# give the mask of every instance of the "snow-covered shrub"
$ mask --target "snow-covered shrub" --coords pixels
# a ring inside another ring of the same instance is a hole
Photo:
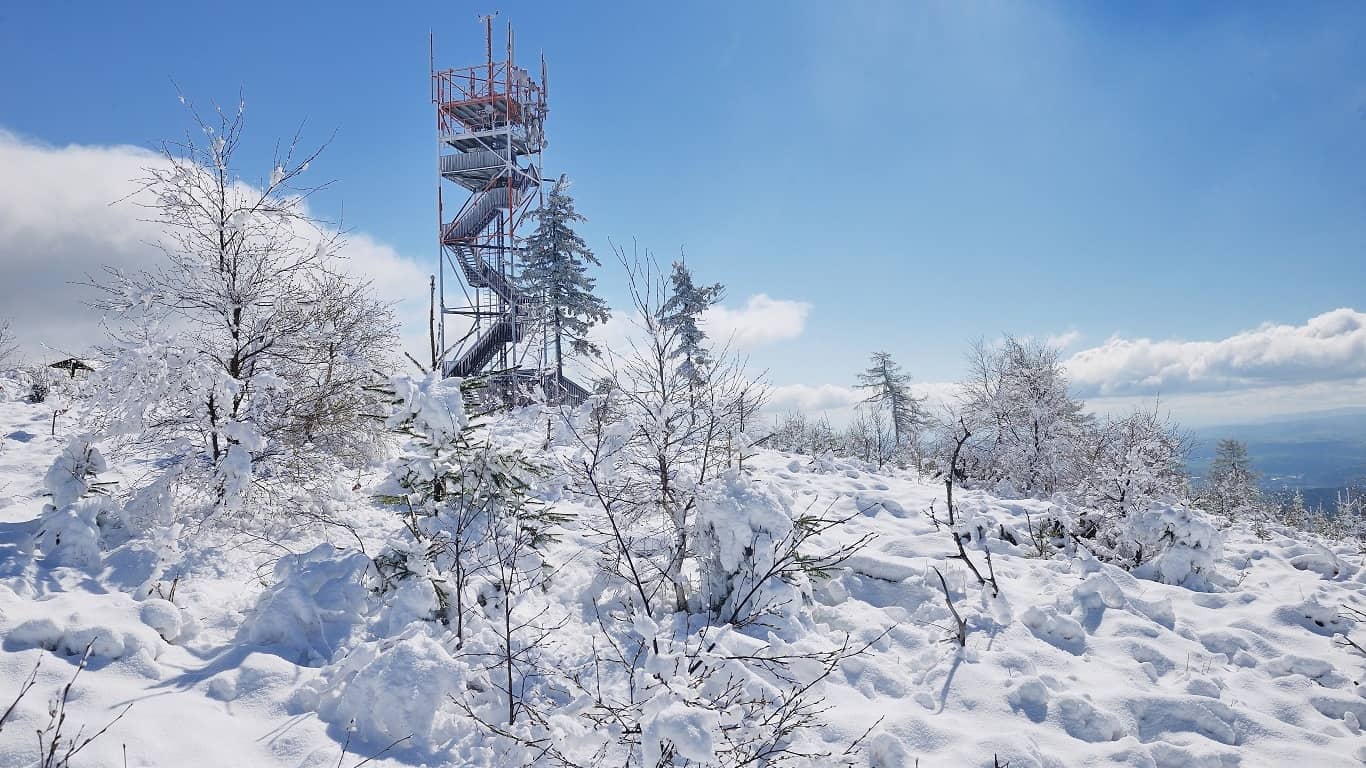
[[[178,531],[175,515],[176,486],[181,474],[174,468],[163,473],[150,483],[139,488],[124,502],[120,517],[121,523],[129,535],[158,535],[172,541]]]
[[[799,600],[803,584],[795,565],[782,562],[794,534],[793,516],[783,502],[772,493],[748,481],[732,470],[700,493],[694,520],[697,564],[703,601],[707,610],[727,623],[762,615]]]
[[[817,457],[827,452],[840,448],[840,436],[825,416],[813,420],[800,410],[792,410],[775,422],[764,445],[777,450]]]
[[[101,563],[101,531],[113,509],[105,485],[97,481],[98,474],[107,470],[105,459],[89,434],[72,437],[45,475],[45,486],[52,499],[43,509],[33,543],[54,564],[94,568]]]
[[[46,402],[53,389],[53,378],[51,370],[48,366],[42,363],[36,363],[26,367],[25,372],[28,383],[27,401],[31,403],[38,404]]]
[[[1136,410],[1125,416],[1102,421],[1086,432],[1083,451],[1079,458],[1069,493],[1086,506],[1111,515],[1124,515],[1133,510],[1142,509],[1155,500],[1181,498],[1187,478],[1185,467],[1188,443],[1176,426],[1155,409]]]
[[[500,449],[487,438],[479,439],[464,407],[465,395],[479,384],[430,374],[424,378],[396,377],[389,383],[395,400],[388,426],[410,437],[398,456],[389,462],[385,479],[373,491],[378,500],[394,508],[404,522],[403,533],[375,559],[388,589],[413,578],[430,583],[435,601],[430,616],[452,626],[458,638],[463,638],[466,618],[475,597],[473,576],[501,564],[506,553],[498,551],[511,529],[527,536],[532,549],[545,541],[543,528],[556,520],[547,510],[530,505],[529,488],[539,472],[520,451]]]
[[[250,642],[282,646],[297,653],[304,663],[317,665],[332,659],[335,652],[351,641],[354,630],[364,623],[372,607],[370,587],[374,566],[369,557],[357,550],[342,550],[327,544],[321,544],[308,552],[281,558],[274,568],[275,583],[262,594],[243,628],[244,635]]]
[[[1122,514],[1116,514],[1077,505],[1064,494],[1058,494],[1046,513],[1030,520],[1028,533],[1031,545],[1041,557],[1060,552],[1083,555],[1130,570],[1137,576],[1198,589],[1210,589],[1215,583],[1216,564],[1222,550],[1223,534],[1208,515],[1196,508],[1171,500],[1151,500]]]
[[[523,697],[534,695],[547,630],[541,624],[547,608],[540,547],[552,540],[546,528],[564,519],[531,502],[530,486],[538,471],[520,452],[500,447],[486,428],[468,417],[464,403],[477,383],[429,375],[421,378],[395,377],[387,390],[393,406],[388,426],[409,438],[372,493],[397,513],[403,526],[373,560],[359,551],[320,546],[305,554],[283,558],[276,567],[277,583],[262,596],[244,631],[250,641],[283,645],[302,653],[305,662],[325,665],[317,680],[303,690],[297,703],[339,727],[354,728],[363,739],[382,742],[410,735],[420,749],[433,749],[446,743],[462,724],[471,735],[478,717],[511,729],[523,718]]]
[[[759,623],[771,629],[790,624],[808,601],[811,576],[822,576],[856,551],[862,542],[819,554],[805,546],[809,539],[840,524],[839,520],[804,513],[794,514],[789,499],[754,483],[734,469],[700,490],[694,523],[695,565],[700,585],[701,607],[714,623],[742,626]]]
[[[1155,503],[1114,520],[1096,535],[1097,556],[1133,570],[1137,576],[1199,589],[1209,589],[1222,548],[1222,534],[1208,516],[1196,509],[1175,503]]]
[[[185,621],[181,614],[180,609],[168,600],[157,598],[148,598],[141,603],[140,612],[140,617],[144,624],[156,630],[161,637],[168,642],[174,642],[181,636],[185,626]]]
[[[636,768],[685,765],[725,768],[754,765],[854,765],[852,754],[832,755],[802,739],[803,732],[820,724],[820,683],[844,660],[860,650],[810,634],[789,644],[770,633],[764,640],[734,626],[699,623],[697,617],[680,613],[658,623],[639,613],[620,613],[599,602],[594,648],[604,649],[584,658],[565,659],[557,681],[564,703],[545,702],[541,721],[516,737],[523,747],[540,748],[543,744],[559,765],[586,766],[608,763]]]

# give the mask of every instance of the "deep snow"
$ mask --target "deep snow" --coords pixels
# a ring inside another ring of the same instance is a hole
[[[870,545],[814,590],[813,631],[877,641],[867,654],[846,661],[826,687],[828,727],[820,734],[836,751],[870,729],[863,754],[873,766],[991,766],[995,755],[1013,767],[1092,765],[1169,766],[1353,765],[1366,761],[1361,655],[1334,642],[1333,634],[1354,632],[1340,605],[1364,606],[1362,558],[1354,546],[1327,544],[1274,528],[1263,541],[1244,525],[1225,530],[1215,582],[1205,592],[1144,579],[1093,559],[1035,558],[1022,533],[1049,510],[1048,500],[1003,500],[979,491],[958,491],[959,507],[1019,535],[1020,546],[993,541],[993,559],[1003,596],[992,601],[951,554],[952,540],[923,514],[932,503],[943,510],[943,488],[903,473],[875,473],[853,462],[762,452],[748,463],[756,487],[853,519],[837,534],[842,541],[875,533]],[[284,550],[232,536],[187,531],[186,561],[165,571],[155,542],[122,546],[94,574],[29,554],[44,504],[43,478],[75,430],[60,423],[58,438],[49,437],[51,410],[19,401],[11,389],[0,410],[0,711],[40,657],[39,683],[0,735],[0,768],[31,765],[48,698],[75,670],[73,655],[95,638],[94,658],[73,689],[71,719],[97,729],[131,701],[130,713],[75,761],[80,766],[123,766],[146,766],[336,766],[353,717],[360,719],[342,765],[353,765],[406,733],[419,734],[367,765],[462,765],[490,757],[471,746],[470,728],[443,701],[445,645],[422,632],[389,651],[365,644],[352,620],[368,596],[354,588],[366,558],[335,558],[302,534]],[[357,495],[342,508],[372,555],[397,524],[390,513]],[[554,598],[572,603],[594,587],[590,560],[566,565],[554,585]],[[932,566],[942,570],[968,623],[967,648],[945,642],[949,617]],[[569,534],[549,558],[566,560],[577,539]],[[339,694],[326,680],[344,675],[354,682]],[[334,534],[338,552],[357,545],[349,535]],[[338,648],[353,648],[351,658],[332,659]],[[669,728],[686,727],[684,719],[665,719]]]

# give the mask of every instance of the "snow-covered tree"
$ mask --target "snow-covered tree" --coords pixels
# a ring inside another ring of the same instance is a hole
[[[254,186],[241,180],[236,158],[243,139],[244,106],[233,111],[217,110],[212,121],[189,109],[200,136],[164,145],[160,161],[146,169],[139,196],[161,228],[162,261],[153,269],[134,273],[111,267],[96,285],[104,294],[99,305],[122,321],[109,362],[96,384],[106,424],[130,436],[143,450],[184,468],[183,485],[206,493],[214,508],[241,509],[252,489],[283,491],[327,484],[338,461],[356,463],[374,447],[380,430],[376,395],[365,388],[376,368],[386,366],[395,326],[390,310],[372,298],[365,286],[343,276],[338,267],[339,235],[312,216],[305,203],[312,189],[297,184],[321,150],[300,157],[295,141],[273,159],[267,178]]]
[[[4,370],[8,368],[18,348],[17,340],[12,330],[10,321],[3,318],[0,322],[0,370]]]
[[[574,225],[586,219],[577,212],[566,176],[560,176],[537,213],[538,225],[527,240],[521,275],[524,290],[535,302],[531,309],[545,329],[548,339],[552,341],[557,383],[563,379],[566,342],[573,354],[597,354],[598,350],[589,338],[589,329],[609,319],[610,311],[605,302],[594,293],[596,281],[588,272],[588,265],[599,266],[599,262],[583,239],[574,229]]]
[[[916,448],[920,432],[930,421],[924,406],[924,398],[917,398],[910,389],[910,375],[902,371],[901,367],[887,352],[877,352],[872,355],[870,367],[858,376],[858,387],[869,393],[863,403],[885,410],[893,432],[894,445],[897,451],[909,451],[914,457],[919,454]]]
[[[1230,519],[1260,514],[1263,506],[1262,494],[1259,487],[1257,474],[1253,469],[1246,444],[1233,439],[1219,440],[1199,499],[1207,510]]]
[[[780,417],[776,417],[766,442],[768,447],[778,450],[809,455],[812,451],[810,436],[812,426],[806,414],[799,410],[793,409]]]
[[[478,579],[495,580],[504,591],[525,574],[525,556],[547,541],[545,529],[562,518],[530,501],[531,484],[538,475],[536,467],[519,451],[498,449],[467,415],[464,402],[478,382],[444,378],[434,372],[419,380],[400,375],[389,383],[394,408],[387,425],[408,438],[400,454],[389,463],[387,477],[376,490],[376,498],[398,510],[405,532],[376,561],[393,589],[419,590],[415,602],[430,600],[431,617],[451,627],[459,645],[466,637],[466,623],[475,603]]]
[[[90,434],[80,434],[69,440],[46,474],[44,480],[50,500],[44,507],[32,544],[54,564],[93,568],[99,565],[101,558],[101,533],[114,509],[109,497],[109,484],[100,482],[97,475],[107,470],[106,461]]]
[[[1151,409],[1138,409],[1123,417],[1105,419],[1086,432],[1083,452],[1078,458],[1073,485],[1088,507],[1110,514],[1122,516],[1160,499],[1175,501],[1182,497],[1187,477],[1185,463],[1188,450],[1187,440],[1175,424],[1161,414],[1156,406]]]
[[[668,299],[657,310],[662,327],[675,336],[677,341],[670,353],[677,361],[678,370],[691,385],[698,385],[705,376],[704,369],[712,364],[711,355],[705,343],[706,335],[699,324],[703,312],[720,301],[724,295],[724,288],[720,283],[704,286],[696,285],[691,271],[683,260],[673,262]]]
[[[879,407],[865,407],[856,408],[854,417],[844,432],[841,453],[854,457],[880,468],[892,461],[897,454],[899,448],[893,426],[887,410]]]
[[[680,297],[696,294],[688,287],[680,295],[676,281],[673,292],[649,256],[632,259],[617,253],[626,270],[637,331],[617,354],[607,355],[601,363],[601,377],[611,383],[603,394],[597,396],[591,409],[567,425],[579,457],[570,464],[577,491],[599,502],[607,512],[662,537],[642,560],[650,564],[627,577],[640,582],[642,593],[663,589],[670,591],[676,610],[686,610],[696,591],[683,567],[692,553],[691,524],[698,489],[736,461],[748,442],[738,438],[761,397],[736,360],[723,354],[715,358],[695,324],[696,315]],[[706,365],[688,365],[706,359]]]
[[[991,483],[1006,482],[1022,493],[1050,493],[1063,488],[1072,474],[1083,437],[1092,419],[1083,412],[1083,403],[1070,398],[1066,376],[1057,350],[1038,340],[1019,340],[1008,335],[995,347],[980,342],[971,350],[969,375],[960,385],[958,417],[949,421],[949,431],[956,427],[960,418],[965,420],[973,438],[963,449],[962,478]]]
[[[1345,538],[1350,537],[1361,538],[1363,533],[1363,518],[1366,518],[1366,497],[1360,487],[1354,488],[1350,486],[1338,490],[1334,503],[1333,524],[1339,530],[1338,538]]]
[[[1296,488],[1291,491],[1281,494],[1277,514],[1280,521],[1285,524],[1294,528],[1305,529],[1309,523],[1311,514],[1307,507],[1302,489]]]

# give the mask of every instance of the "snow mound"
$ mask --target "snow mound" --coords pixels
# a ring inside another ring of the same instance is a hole
[[[335,652],[350,639],[354,628],[363,622],[370,608],[370,595],[364,580],[374,567],[369,557],[357,550],[341,550],[329,544],[321,544],[308,552],[281,558],[274,568],[276,583],[264,592],[244,626],[246,638],[252,643],[280,646],[298,655],[303,663],[316,666],[331,660]]]
[[[0,635],[4,635],[4,649],[11,651],[40,648],[67,656],[79,656],[90,645],[92,660],[113,660],[139,656],[154,659],[160,656],[166,645],[160,632],[144,619],[149,616],[155,621],[165,618],[157,607],[145,614],[143,605],[124,593],[106,593],[95,598],[77,593],[59,593],[37,601],[24,601],[8,588],[0,588]]]
[[[298,702],[306,709],[315,709],[321,719],[341,727],[351,728],[361,740],[382,745],[409,735],[418,748],[430,750],[455,735],[460,718],[453,710],[451,696],[459,692],[462,666],[442,644],[418,627],[407,635],[396,639],[365,642],[359,645],[327,671],[323,679],[313,688],[303,692]]]
[[[163,639],[169,642],[175,642],[181,635],[184,628],[184,623],[179,609],[172,603],[166,600],[157,598],[149,598],[143,602],[140,611],[140,618],[148,626],[156,630]]]

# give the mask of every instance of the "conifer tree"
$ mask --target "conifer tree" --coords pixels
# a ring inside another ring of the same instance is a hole
[[[1222,439],[1217,445],[1207,478],[1204,499],[1211,512],[1216,512],[1232,518],[1241,512],[1254,511],[1260,506],[1261,494],[1257,484],[1257,473],[1253,470],[1246,444],[1232,439]]]
[[[670,296],[660,309],[660,320],[664,328],[677,335],[677,344],[671,356],[681,359],[676,370],[694,387],[702,382],[704,369],[711,363],[708,351],[704,345],[706,334],[698,325],[701,314],[708,308],[718,303],[724,297],[724,287],[719,283],[706,286],[695,286],[692,273],[683,261],[675,261],[673,265]]]
[[[877,352],[872,355],[870,367],[858,376],[858,387],[870,392],[864,403],[886,409],[892,427],[895,447],[900,449],[906,446],[908,440],[913,440],[917,432],[928,423],[928,416],[924,408],[924,398],[915,398],[909,387],[910,378],[887,352]]]
[[[573,354],[598,354],[598,348],[587,338],[590,327],[609,320],[610,309],[594,292],[596,280],[587,272],[588,265],[599,266],[599,262],[583,239],[573,228],[575,224],[586,220],[577,210],[568,190],[569,181],[563,174],[550,191],[543,206],[537,213],[538,226],[528,239],[522,272],[523,290],[535,299],[538,319],[546,325],[548,337],[553,340],[557,384],[562,381],[566,342]]]

